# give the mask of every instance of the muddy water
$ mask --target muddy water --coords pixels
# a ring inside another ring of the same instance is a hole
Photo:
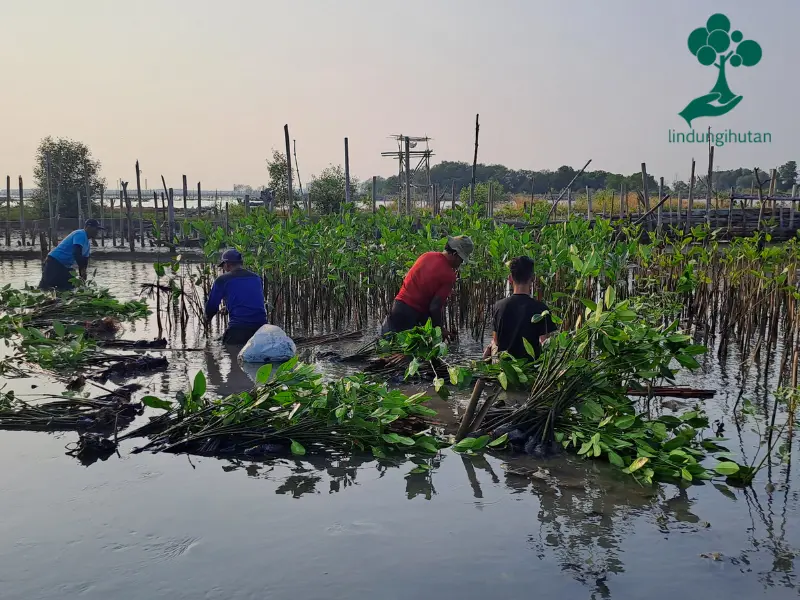
[[[542,596],[613,598],[784,598],[797,595],[793,560],[800,544],[797,493],[790,468],[781,464],[761,473],[753,489],[721,491],[713,486],[643,488],[600,464],[565,457],[545,462],[489,456],[469,459],[446,451],[434,460],[431,474],[408,475],[412,462],[380,463],[364,457],[243,462],[164,455],[129,454],[135,444],[124,445],[119,456],[85,466],[63,453],[75,436],[0,431],[0,587],[3,599],[55,598],[222,598],[468,598]],[[248,388],[251,381],[232,358],[194,327],[184,334],[170,334],[171,345],[195,350],[170,353],[170,370],[141,380],[150,392],[170,396],[202,367],[215,391],[222,393]],[[739,392],[759,403],[775,378],[768,364],[757,366],[745,384],[738,377],[737,358],[733,353],[724,365],[709,357],[703,373],[690,380],[693,385],[718,389],[717,397],[705,405],[714,418],[724,419],[732,448],[751,457],[758,441],[747,427],[739,434],[729,420]],[[151,265],[97,260],[97,277],[122,298],[137,297],[141,283],[153,281]],[[0,281],[14,285],[38,281],[39,262],[0,259]],[[532,480],[506,474],[504,462],[549,469],[549,480]],[[61,386],[41,379],[6,382],[20,393],[34,394]],[[130,338],[156,337],[154,320],[124,332]],[[331,375],[339,375],[331,365],[319,365]],[[476,353],[479,346],[465,346],[465,352]]]

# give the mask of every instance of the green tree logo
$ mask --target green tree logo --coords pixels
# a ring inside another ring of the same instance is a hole
[[[731,23],[727,16],[718,13],[711,16],[706,25],[691,32],[688,39],[688,46],[690,51],[703,66],[715,66],[718,70],[716,83],[709,93],[693,100],[679,113],[691,128],[691,121],[699,117],[714,117],[724,115],[734,108],[744,98],[730,91],[727,79],[726,67],[754,66],[759,63],[762,57],[762,48],[756,41],[744,40],[742,32],[737,30],[731,32]]]

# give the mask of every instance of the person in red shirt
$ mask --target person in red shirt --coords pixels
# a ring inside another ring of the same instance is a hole
[[[395,299],[391,311],[381,326],[381,335],[408,330],[425,323],[430,318],[434,326],[442,327],[443,310],[457,277],[457,269],[468,260],[473,250],[473,241],[467,236],[449,237],[444,252],[428,252],[420,256],[406,275],[400,290]]]

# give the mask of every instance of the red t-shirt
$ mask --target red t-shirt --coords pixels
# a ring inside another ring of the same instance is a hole
[[[395,299],[404,303],[420,313],[425,314],[429,313],[429,307],[435,296],[441,298],[443,303],[449,296],[457,277],[456,273],[450,265],[446,257],[440,252],[427,252],[419,257],[405,277],[400,290]]]

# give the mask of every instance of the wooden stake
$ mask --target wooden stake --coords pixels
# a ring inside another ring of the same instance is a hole
[[[130,199],[128,196],[127,191],[128,182],[121,182],[122,188],[122,192],[125,204],[128,231],[127,229],[130,252],[135,252],[135,237],[132,220],[132,207]]]
[[[590,191],[589,186],[586,186],[587,206],[587,219],[590,223],[593,217],[592,212],[593,214],[592,205],[592,200]]]
[[[173,188],[169,188],[167,193],[168,209],[168,245],[172,247],[175,236],[175,223],[174,200],[174,192]]]
[[[346,136],[344,139],[344,155],[345,165],[345,202],[349,205],[351,201],[350,184],[349,152],[349,144],[348,139]]]
[[[116,247],[116,224],[114,208],[115,206],[115,200],[112,194],[110,201],[110,212],[111,230],[112,246]]]
[[[792,198],[790,205],[790,209],[789,226],[790,229],[794,229],[795,209],[796,211],[795,199],[797,196],[797,185],[795,184],[792,188],[791,194]]]
[[[694,159],[692,159],[690,180],[689,185],[688,202],[686,218],[686,231],[691,230],[692,224],[692,217],[694,198],[694,192],[695,172],[696,164]]]
[[[377,209],[376,204],[377,182],[377,177],[373,175],[372,180],[372,213],[375,214]]]
[[[83,221],[82,205],[82,201],[81,194],[79,190],[76,191],[77,196],[77,200],[78,218],[77,216],[78,224],[78,228],[80,228],[80,225]]]
[[[706,187],[707,187],[706,198],[706,223],[710,225],[711,223],[711,210],[712,186],[713,172],[714,150],[714,145],[709,145],[709,156]]]
[[[19,198],[20,216],[21,238],[22,242],[22,246],[26,246],[25,219],[25,215],[23,193],[23,180],[21,176],[19,176],[18,180]]]
[[[244,205],[245,215],[249,215],[250,211],[250,198],[249,194],[245,194],[244,199]]]
[[[641,165],[642,180],[643,188],[643,199],[646,213],[650,211],[650,205],[648,185],[648,180],[646,168],[646,163],[642,162]]]
[[[404,137],[405,159],[405,186],[406,214],[410,217],[412,213],[411,204],[411,186],[410,163],[410,141],[408,136]]]
[[[661,231],[663,223],[662,218],[662,207],[660,203],[657,210],[657,227],[658,231]],[[663,192],[664,188],[664,178],[660,176],[658,190],[659,204],[664,196]]]
[[[474,205],[475,198],[474,198],[476,174],[479,134],[479,114],[476,114],[475,129],[475,136],[474,153],[472,169],[470,191],[470,207]]]
[[[184,240],[186,237],[186,223],[188,219],[188,194],[187,179],[186,175],[182,175],[183,193],[183,221],[181,230],[182,236],[181,236]]]
[[[6,219],[5,236],[6,246],[10,246],[11,244],[10,222],[11,206],[10,178],[11,176],[7,176],[6,195]]]
[[[100,184],[100,218],[101,226],[105,227],[104,214],[104,187]],[[105,246],[105,229],[100,229],[100,236],[101,246]],[[53,240],[51,240],[51,244],[55,244]]]
[[[479,378],[476,382],[471,395],[466,411],[463,416],[458,430],[455,437],[456,443],[462,439],[469,433],[469,429],[474,417],[478,402],[485,385],[485,380]]]
[[[140,176],[141,174],[138,159],[135,164],[137,193],[138,208],[139,222],[139,230],[140,244],[143,249],[145,245],[144,228],[143,209]]]
[[[290,139],[288,127],[288,123],[284,127],[286,152],[287,168],[287,188],[288,196],[287,200],[288,204],[288,214],[291,218],[293,211],[293,184],[292,171],[291,154]]]
[[[201,182],[197,181],[197,193],[198,209],[198,213],[197,217],[199,220],[202,216],[202,201]]]
[[[55,235],[55,230],[54,220],[55,212],[53,204],[51,185],[51,166],[49,154],[47,154],[45,158],[45,167],[47,191],[49,224],[49,239],[51,246],[54,245]]]

